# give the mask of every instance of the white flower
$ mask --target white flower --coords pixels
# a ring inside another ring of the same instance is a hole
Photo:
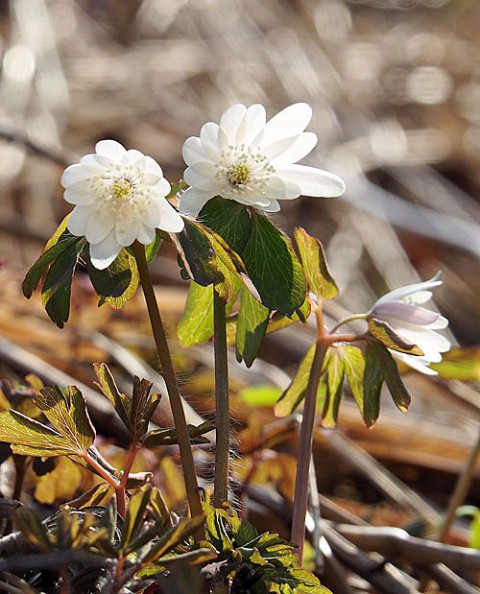
[[[331,173],[295,163],[307,155],[318,142],[315,133],[304,131],[312,116],[312,109],[308,104],[300,103],[286,108],[266,123],[266,109],[260,104],[249,106],[233,105],[221,116],[220,125],[210,122],[205,124],[200,131],[200,137],[189,137],[183,145],[183,157],[188,166],[184,175],[185,181],[191,186],[180,197],[180,211],[190,215],[196,215],[209,199],[219,196],[268,212],[280,211],[279,200],[292,200],[302,195],[320,197],[337,197],[344,193],[345,185],[339,177]]]
[[[446,338],[434,331],[445,328],[448,324],[448,320],[439,314],[420,306],[432,298],[431,289],[442,284],[437,275],[431,280],[406,286],[392,291],[380,298],[371,309],[367,316],[386,322],[394,331],[399,336],[407,342],[417,346],[423,353],[423,355],[412,355],[395,351],[394,355],[410,366],[426,374],[433,375],[437,373],[428,367],[429,364],[441,361],[441,353],[448,351],[450,347],[450,343]]]
[[[85,236],[90,245],[90,255],[92,263],[97,269],[105,269],[114,261],[122,247],[129,246],[136,240],[144,244],[149,244],[154,240],[156,227],[168,232],[180,232],[183,227],[183,219],[164,198],[170,191],[170,184],[164,178],[160,166],[151,158],[136,150],[127,150],[115,140],[102,140],[95,145],[96,153],[87,155],[81,158],[79,163],[69,166],[62,175],[61,182],[65,189],[64,196],[66,201],[76,205],[69,217],[67,226],[70,232],[79,236]]]

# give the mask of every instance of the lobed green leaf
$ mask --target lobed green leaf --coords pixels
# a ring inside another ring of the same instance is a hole
[[[247,367],[250,367],[255,359],[262,344],[268,325],[270,311],[257,300],[246,287],[242,287],[240,294],[240,309],[238,314],[236,330],[236,357],[238,362],[244,361]]]
[[[294,232],[294,237],[297,245],[305,276],[310,289],[319,299],[333,299],[337,297],[338,293],[338,288],[329,270],[322,244],[319,240],[311,236],[302,228],[296,228]]]

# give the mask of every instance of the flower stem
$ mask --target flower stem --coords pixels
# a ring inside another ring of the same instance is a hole
[[[330,334],[333,334],[342,326],[356,320],[365,320],[366,318],[366,314],[355,314],[344,318],[338,322],[330,332]]]
[[[143,245],[136,241],[131,247],[136,260],[150,319],[152,329],[169,397],[177,433],[186,490],[191,517],[201,514],[202,510],[198,487],[195,467],[188,429],[176,376],[172,361],[171,356],[150,275]]]
[[[214,350],[215,364],[216,434],[215,467],[213,505],[220,508],[228,499],[229,457],[230,418],[229,403],[228,368],[227,340],[226,335],[226,302],[214,289]]]
[[[317,318],[318,336],[307,387],[299,439],[298,460],[296,478],[292,522],[291,541],[299,547],[295,552],[301,565],[303,557],[303,552],[305,537],[305,523],[308,501],[308,493],[310,466],[317,395],[318,388],[321,376],[323,363],[330,343],[329,336],[324,330],[321,308],[314,310]]]

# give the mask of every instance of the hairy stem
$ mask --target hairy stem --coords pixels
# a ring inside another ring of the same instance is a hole
[[[216,435],[215,466],[213,505],[219,508],[228,498],[229,458],[229,436],[230,424],[228,373],[228,359],[227,350],[225,301],[217,293],[213,287],[214,295],[214,351],[215,363]]]
[[[308,500],[309,469],[312,452],[312,444],[317,395],[324,359],[328,348],[328,342],[325,338],[320,310],[317,311],[319,337],[318,337],[305,397],[302,421],[300,430],[298,458],[292,521],[291,541],[299,547],[296,552],[300,565],[302,562],[305,537],[305,522]]]
[[[150,276],[144,248],[142,244],[135,242],[132,247],[137,264],[149,315],[152,329],[169,397],[177,433],[187,497],[191,515],[194,516],[202,513],[201,503],[198,488],[196,473],[189,433],[184,412],[179,389],[164,328]]]

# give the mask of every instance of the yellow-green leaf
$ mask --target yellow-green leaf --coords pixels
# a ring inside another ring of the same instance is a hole
[[[310,289],[319,299],[333,299],[337,297],[338,293],[338,288],[329,270],[322,244],[319,240],[311,236],[302,228],[296,228],[294,232],[295,241],[296,241],[305,276]]]

